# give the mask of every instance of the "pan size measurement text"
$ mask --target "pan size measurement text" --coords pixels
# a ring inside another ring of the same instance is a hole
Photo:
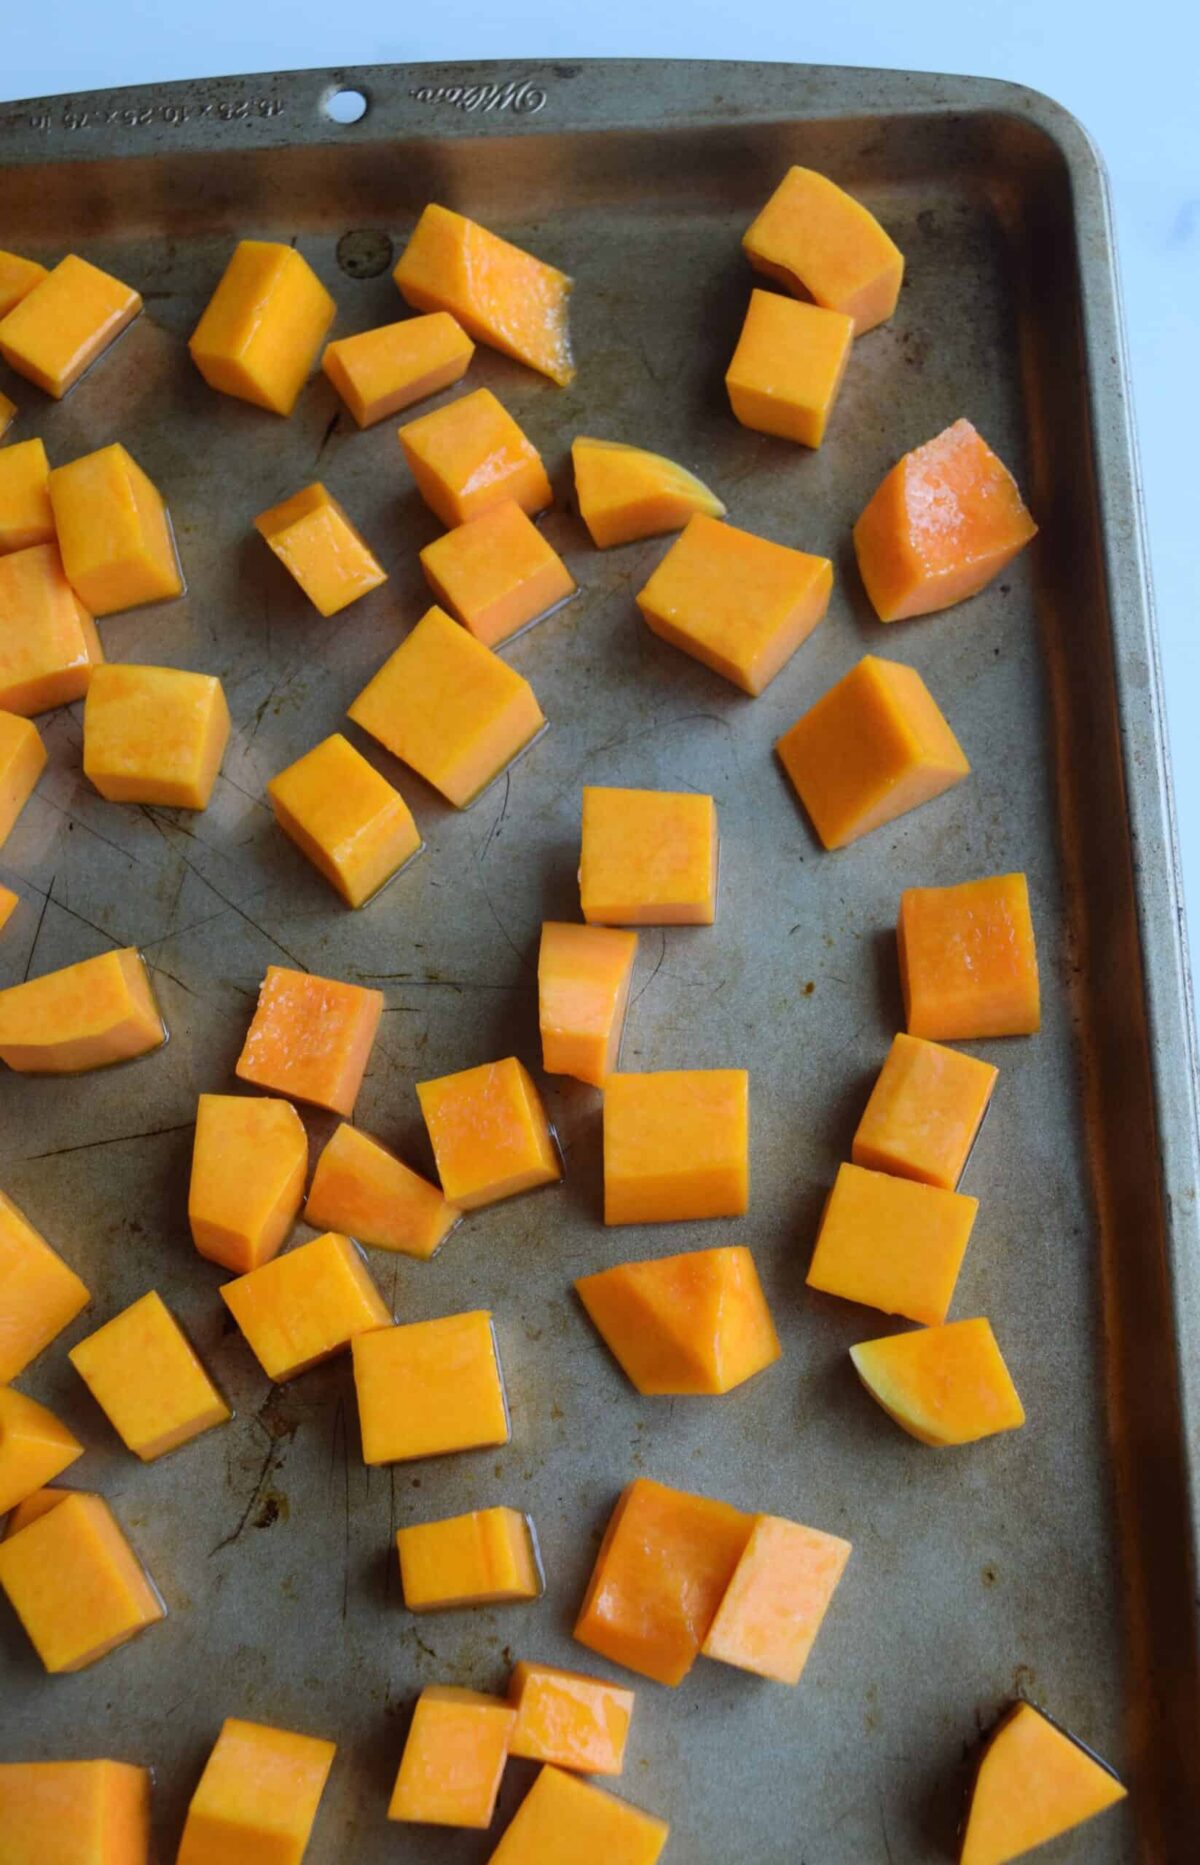
[[[175,127],[206,120],[231,122],[252,119],[270,119],[280,116],[285,110],[285,103],[277,97],[253,96],[188,102],[180,100],[127,104],[101,108],[76,106],[68,102],[56,111],[32,111],[27,119],[28,127],[44,132],[60,129],[76,131],[105,127],[142,128],[159,124]]]

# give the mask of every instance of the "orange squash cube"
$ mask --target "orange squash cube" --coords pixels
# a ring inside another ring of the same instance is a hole
[[[13,1071],[35,1073],[77,1073],[131,1059],[162,1047],[167,1035],[141,955],[133,947],[110,951],[0,991],[0,1059]]]
[[[750,1251],[743,1246],[727,1246],[659,1259],[622,1264],[576,1280],[575,1287],[592,1322],[634,1386],[644,1395],[724,1394],[780,1358],[781,1349]]]
[[[12,1387],[0,1386],[0,1515],[17,1505],[31,1493],[49,1483],[81,1455],[84,1448],[69,1430],[47,1409]]]
[[[881,622],[892,622],[941,610],[975,595],[990,583],[1037,533],[1012,475],[967,420],[959,420],[932,440],[906,454],[885,477],[854,526],[854,545],[863,584]]]
[[[492,1316],[486,1311],[473,1311],[424,1322],[379,1328],[355,1337],[352,1348],[364,1463],[375,1465],[507,1444],[511,1434]]]
[[[655,1865],[667,1843],[669,1824],[591,1784],[549,1765],[543,1767],[489,1861],[489,1865],[553,1865],[569,1860],[571,1865]]]
[[[921,1442],[936,1447],[972,1443],[996,1433],[1021,1427],[1025,1421],[1024,1410],[988,1321],[980,1317],[861,1343],[850,1348],[851,1361],[868,1392],[898,1425]]]
[[[341,1122],[320,1154],[303,1214],[306,1224],[343,1231],[362,1243],[427,1260],[432,1257],[459,1221],[462,1213],[438,1189],[371,1136]]]
[[[588,923],[637,925],[712,924],[715,920],[718,873],[718,834],[716,806],[712,796],[584,785],[579,876],[582,914]]]
[[[175,1865],[301,1865],[337,1748],[333,1742],[230,1717],[224,1723],[190,1803]]]
[[[530,1601],[541,1595],[543,1583],[536,1543],[528,1516],[511,1508],[493,1507],[446,1519],[400,1528],[396,1536],[405,1603],[411,1611],[420,1612],[479,1605]]]
[[[86,1286],[44,1239],[12,1201],[0,1191],[0,1388],[19,1375],[86,1306],[91,1298]]]
[[[426,1686],[417,1701],[388,1810],[389,1820],[482,1829],[491,1824],[516,1712],[502,1699],[451,1686]]]
[[[934,1043],[898,1032],[873,1089],[853,1141],[852,1160],[857,1165],[950,1190],[956,1189],[989,1104],[998,1074],[995,1066]]]
[[[624,1490],[606,1530],[574,1631],[575,1639],[608,1659],[670,1686],[678,1685],[692,1668],[749,1539],[755,1518],[725,1504],[638,1478]]]
[[[58,400],[62,397],[142,310],[142,299],[135,290],[75,255],[68,255],[42,279],[0,320],[0,356],[10,367]]]
[[[742,1069],[711,1069],[612,1074],[605,1084],[603,1118],[604,1180],[604,1220],[606,1224],[647,1223],[745,1215],[749,1198],[749,1075]]]
[[[576,499],[581,518],[597,548],[604,549],[683,528],[697,512],[721,519],[727,508],[696,476],[664,456],[617,441],[578,437],[572,444]]]
[[[49,493],[65,573],[77,596],[93,615],[102,615],[179,597],[184,589],[169,516],[161,494],[123,445],[112,444],[51,471]]]
[[[272,1092],[317,1105],[348,1118],[352,1114],[383,1011],[383,994],[379,991],[273,965],[267,971],[235,1073],[239,1078]]]
[[[975,1198],[843,1163],[825,1208],[806,1281],[812,1288],[932,1326],[945,1320],[979,1205]]]
[[[405,300],[419,311],[449,311],[473,337],[541,372],[563,387],[575,376],[567,322],[567,301],[573,282],[560,271],[463,216],[436,204],[425,207],[392,276]]]
[[[808,168],[792,166],[743,237],[743,247],[752,267],[801,297],[809,297],[819,306],[842,312],[853,320],[856,337],[893,315],[904,272],[904,257],[869,210],[828,178]]]
[[[516,501],[506,500],[438,538],[419,552],[426,579],[439,603],[451,612],[477,639],[494,648],[564,603],[577,587],[565,564]]]
[[[0,392],[0,440],[5,435],[18,413],[17,405],[6,395]]]
[[[255,528],[323,617],[330,617],[386,581],[386,574],[343,508],[321,482],[315,482],[253,519]]]
[[[539,1021],[544,1069],[548,1073],[566,1074],[600,1088],[617,1066],[637,946],[637,934],[605,927],[548,921],[542,925],[538,965]]]
[[[288,417],[310,373],[335,314],[335,303],[301,254],[286,244],[244,239],[238,243],[226,269],[188,344],[193,360],[207,382],[218,391]]]
[[[0,1539],[8,1539],[47,1513],[66,1497],[75,1492],[69,1489],[49,1486],[37,1489],[19,1503],[11,1512],[5,1525],[4,1535]]]
[[[55,525],[49,490],[50,468],[43,440],[35,438],[4,447],[0,452],[0,555],[55,541]],[[8,422],[0,420],[0,435]]]
[[[0,250],[0,318],[4,317],[38,284],[48,276],[48,268],[37,262],[8,251]]]
[[[144,1461],[152,1461],[231,1417],[231,1412],[173,1315],[157,1293],[152,1290],[69,1350],[68,1357],[126,1447]]]
[[[939,888],[909,888],[902,895],[897,934],[900,975],[909,1034],[944,1042],[1036,1033],[1040,1026],[1040,995],[1037,957],[1026,876],[1015,873]]]
[[[832,564],[828,559],[785,547],[700,514],[690,520],[681,537],[673,544],[635,600],[652,632],[753,696],[762,692],[825,615],[832,586]]]
[[[151,1776],[148,1769],[110,1760],[0,1763],[0,1833],[3,1837],[5,1865],[143,1865],[149,1865]]]
[[[363,1257],[349,1237],[329,1232],[222,1285],[220,1293],[247,1342],[269,1379],[282,1384],[345,1349],[357,1335],[367,1330],[389,1327],[393,1318],[370,1275]]]
[[[188,1202],[189,1225],[196,1248],[203,1257],[243,1274],[274,1258],[289,1234],[303,1198],[308,1156],[307,1135],[301,1118],[289,1101],[266,1096],[202,1094],[198,1098]]]
[[[511,1755],[589,1774],[617,1775],[622,1772],[626,1745],[635,1702],[634,1692],[603,1680],[541,1664],[521,1661],[513,1668],[507,1693],[518,1714],[510,1745]]]
[[[850,1542],[775,1516],[759,1515],[703,1645],[703,1655],[791,1686],[797,1685],[851,1552]]]
[[[105,658],[94,622],[68,583],[56,543],[32,546],[0,557],[0,706],[20,715],[31,715],[85,697],[95,666]]]
[[[103,1498],[79,1492],[70,1494],[11,1539],[0,1542],[0,1583],[48,1673],[75,1672],[86,1667],[166,1615],[162,1602]]]
[[[1127,1791],[1106,1764],[1027,1701],[1013,1705],[988,1738],[980,1759],[961,1842],[960,1865],[1003,1865],[1077,1828],[1126,1797]]]
[[[471,1210],[561,1179],[562,1166],[545,1110],[533,1081],[518,1059],[510,1057],[415,1085],[443,1189],[447,1198],[462,1210]]]
[[[838,849],[946,792],[970,773],[969,763],[922,678],[913,668],[866,655],[777,741],[776,751],[825,848]]]
[[[0,709],[0,848],[4,844],[25,804],[32,794],[47,759],[46,751],[36,727],[29,720],[10,711]]]
[[[756,288],[725,380],[733,413],[743,427],[819,448],[845,372],[854,334],[854,320],[842,312]]]
[[[272,779],[266,789],[279,826],[351,907],[363,906],[423,848],[420,832],[403,797],[341,734],[334,733]]]
[[[430,608],[348,709],[349,717],[459,809],[467,807],[539,734],[547,724],[529,683],[439,608]]]
[[[228,741],[231,719],[221,683],[215,676],[168,668],[107,662],[94,669],[84,708],[83,770],[94,787],[106,800],[199,810],[207,808]]]
[[[463,376],[474,354],[475,345],[452,315],[438,311],[376,328],[327,344],[322,359],[322,369],[360,428],[368,427],[453,384]]]
[[[397,431],[401,446],[422,498],[448,529],[469,521],[499,503],[512,500],[531,516],[552,504],[552,490],[539,453],[490,390],[480,388],[406,424]]]

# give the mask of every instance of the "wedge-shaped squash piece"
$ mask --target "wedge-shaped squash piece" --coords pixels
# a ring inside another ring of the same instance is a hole
[[[404,298],[419,311],[449,311],[470,335],[546,375],[562,387],[575,375],[567,321],[567,301],[573,282],[560,271],[467,218],[435,203],[426,206],[392,275]]]
[[[166,1615],[164,1605],[105,1501],[98,1496],[75,1491],[0,1546],[0,1583],[49,1673],[80,1671]]]
[[[552,490],[540,456],[516,422],[489,389],[478,389],[400,427],[397,434],[407,463],[424,501],[448,529],[468,522],[498,504],[511,499],[531,517],[552,504]]]
[[[977,1199],[843,1163],[825,1208],[807,1280],[810,1287],[933,1326],[944,1322],[978,1208]]]
[[[1024,873],[1012,873],[940,888],[908,888],[902,896],[897,931],[900,979],[910,1034],[945,1042],[1037,1033],[1040,1026],[1040,994],[1038,964],[1027,882]]]
[[[988,1321],[979,1317],[861,1343],[850,1348],[851,1359],[865,1387],[894,1421],[922,1443],[935,1446],[963,1445],[1025,1424],[1025,1413]]]
[[[493,1507],[438,1521],[421,1523],[398,1529],[396,1537],[405,1603],[410,1611],[430,1611],[479,1605],[531,1601],[540,1595],[543,1585],[537,1549],[529,1517],[508,1507]]]
[[[151,1777],[149,1770],[115,1760],[0,1763],[0,1827],[5,1865],[149,1865]]]
[[[435,597],[478,639],[490,647],[498,646],[566,601],[577,589],[568,568],[516,501],[507,500],[437,538],[420,552],[421,565]]]
[[[489,1861],[489,1865],[638,1865],[656,1865],[670,1837],[668,1823],[571,1774],[548,1765],[542,1769]]]
[[[718,880],[718,821],[715,801],[710,795],[584,785],[582,799],[579,879],[582,916],[591,924],[645,925],[712,924],[715,920]]]
[[[987,1110],[999,1072],[993,1065],[939,1044],[900,1032],[896,1035],[853,1139],[852,1156],[854,1164],[954,1191],[957,1186]]]
[[[581,436],[571,444],[578,512],[597,548],[605,549],[647,537],[682,529],[697,512],[716,519],[725,516],[726,505],[694,475],[665,456],[624,443]]]
[[[734,414],[742,426],[816,448],[821,444],[849,357],[854,331],[853,320],[842,312],[761,290],[755,290],[725,382]]]
[[[345,1349],[359,1332],[390,1327],[393,1318],[370,1275],[362,1255],[350,1239],[337,1233],[326,1233],[222,1286],[220,1293],[247,1342],[269,1379],[282,1384]]]
[[[70,1349],[68,1357],[127,1448],[144,1461],[152,1461],[231,1417],[231,1412],[178,1323],[157,1292],[151,1291]]]
[[[51,1482],[81,1455],[84,1449],[74,1436],[49,1410],[10,1386],[0,1386],[0,1515],[24,1500],[29,1494]]]
[[[45,1514],[74,1492],[70,1489],[48,1486],[36,1490],[22,1500],[12,1511],[6,1523],[3,1539],[8,1539]]]
[[[188,344],[193,360],[207,382],[216,390],[285,416],[290,415],[335,315],[335,303],[304,258],[292,247],[282,243],[240,240]]]
[[[53,541],[55,537],[54,515],[49,492],[50,470],[44,442],[38,437],[0,449],[0,555]],[[0,435],[6,424],[0,421]]]
[[[1103,1762],[1027,1702],[1014,1705],[987,1740],[975,1780],[961,1846],[960,1865],[1003,1865],[1074,1829],[1126,1797],[1126,1789]]]
[[[256,530],[323,617],[330,617],[386,581],[386,574],[345,510],[321,482],[314,482],[275,506],[259,514],[253,521]]]
[[[228,740],[231,721],[222,685],[216,676],[169,668],[107,662],[95,668],[85,701],[83,767],[88,779],[107,800],[198,810],[208,807]]]
[[[476,348],[454,317],[444,312],[433,312],[339,339],[325,346],[321,367],[361,429],[368,427],[458,381],[467,369]]]
[[[48,276],[48,269],[39,263],[9,251],[0,250],[0,318],[4,317],[38,284]]]
[[[317,1228],[340,1230],[363,1243],[424,1259],[431,1257],[460,1220],[462,1210],[448,1201],[440,1190],[413,1170],[376,1139],[346,1123],[338,1125],[319,1157],[304,1212],[305,1222]]]
[[[759,1515],[702,1648],[704,1655],[794,1687],[798,1683],[851,1552],[850,1542],[775,1516]]]
[[[634,1692],[600,1679],[523,1660],[513,1668],[507,1696],[518,1712],[509,1752],[515,1756],[589,1774],[620,1775],[635,1701]]]
[[[627,1263],[578,1279],[574,1285],[593,1323],[635,1387],[644,1394],[720,1394],[730,1391],[779,1358],[781,1349],[750,1251],[742,1246],[727,1246],[659,1259]]]
[[[183,583],[168,513],[160,491],[122,445],[114,443],[56,469],[50,474],[49,491],[64,570],[77,595],[93,615],[103,615],[181,596]]]
[[[225,1721],[190,1803],[175,1865],[301,1865],[336,1751],[334,1742],[231,1718]]]
[[[95,623],[67,581],[56,543],[45,543],[0,556],[0,706],[20,715],[31,715],[82,698],[88,690],[94,668],[104,658]]]
[[[417,1323],[377,1328],[356,1338],[352,1350],[364,1462],[373,1465],[506,1444],[511,1433],[493,1321],[488,1311],[471,1311]]]
[[[142,958],[134,948],[107,952],[0,992],[0,1059],[14,1071],[34,1073],[76,1073],[130,1059],[161,1047],[167,1036]]]
[[[750,265],[797,295],[810,297],[817,305],[842,312],[853,319],[856,337],[892,316],[905,269],[903,255],[868,209],[823,174],[796,165],[789,170],[742,239]]]
[[[48,758],[37,729],[29,720],[10,711],[0,710],[0,847],[4,844],[26,802],[32,794]]]
[[[348,1118],[352,1113],[382,1015],[383,995],[380,991],[273,965],[268,968],[236,1070],[239,1078],[271,1091],[320,1106]]]
[[[19,896],[12,890],[6,887],[0,886],[0,932],[2,932],[19,904]]]
[[[539,1018],[544,1068],[548,1073],[566,1074],[600,1088],[617,1065],[637,945],[637,933],[605,927],[546,921],[542,926],[538,965]]]
[[[18,1376],[86,1306],[91,1298],[87,1287],[50,1246],[12,1201],[0,1191],[0,1387]]]
[[[423,848],[420,832],[402,795],[339,733],[334,733],[270,780],[266,790],[278,824],[350,907],[363,906]]]
[[[0,321],[0,355],[13,369],[56,399],[62,397],[143,308],[139,292],[75,255],[68,255],[29,291]]]
[[[308,1154],[307,1134],[298,1113],[288,1101],[268,1096],[201,1094],[198,1100],[187,1213],[195,1247],[202,1256],[242,1274],[271,1259],[285,1242],[303,1198]]]
[[[603,1116],[604,1180],[604,1220],[606,1224],[649,1223],[744,1215],[749,1201],[749,1075],[739,1068],[615,1073],[606,1081]]]
[[[561,1179],[562,1165],[546,1113],[535,1083],[518,1059],[511,1057],[417,1084],[417,1095],[430,1137],[444,1193],[460,1209],[471,1210]]]
[[[503,1699],[452,1686],[426,1686],[417,1701],[388,1810],[390,1820],[469,1828],[487,1828],[492,1819],[517,1712]]]

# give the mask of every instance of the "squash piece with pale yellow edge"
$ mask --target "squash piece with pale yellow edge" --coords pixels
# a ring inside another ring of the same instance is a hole
[[[539,1022],[543,1067],[547,1073],[565,1074],[600,1088],[617,1066],[637,946],[637,933],[601,926],[548,921],[542,925],[538,963]]]
[[[200,811],[208,807],[229,737],[230,715],[221,682],[216,676],[170,668],[108,662],[93,669],[83,715],[83,772],[106,800]]]
[[[605,1085],[603,1115],[604,1221],[606,1225],[655,1223],[745,1215],[749,1198],[749,1075],[741,1068],[612,1073]]]
[[[279,826],[351,908],[363,906],[423,848],[420,832],[402,795],[340,734],[333,734],[269,781],[266,791]]]
[[[111,1760],[0,1762],[0,1827],[5,1865],[150,1865],[150,1809],[152,1778],[149,1769]]]
[[[597,548],[603,549],[681,529],[697,512],[716,519],[725,516],[726,506],[696,476],[663,455],[617,441],[578,436],[571,447],[578,512]]]
[[[1125,1798],[1127,1789],[1098,1757],[1026,1701],[1013,1705],[985,1742],[972,1791],[959,1854],[959,1865],[1004,1865],[1077,1828]]]
[[[51,1411],[10,1386],[0,1386],[0,1515],[17,1505],[33,1492],[49,1484],[81,1455],[84,1447]]]
[[[305,1222],[319,1229],[333,1229],[349,1234],[362,1243],[424,1259],[432,1257],[461,1218],[461,1209],[447,1200],[442,1191],[412,1169],[376,1139],[346,1123],[339,1124],[320,1154],[304,1211]]]
[[[503,1699],[456,1687],[431,1685],[422,1690],[415,1707],[388,1810],[389,1820],[455,1827],[483,1829],[491,1823],[517,1712]]]
[[[539,1597],[543,1585],[536,1545],[528,1516],[508,1507],[493,1507],[450,1518],[399,1528],[396,1537],[405,1603],[410,1611],[421,1612],[488,1604],[523,1602]]]
[[[392,323],[328,343],[322,358],[322,369],[360,428],[367,427],[455,383],[466,372],[476,347],[453,316],[440,311]]]
[[[944,1322],[976,1217],[978,1201],[972,1197],[843,1163],[827,1201],[806,1281],[812,1288],[932,1326]]]
[[[575,592],[576,585],[564,562],[519,505],[509,499],[437,538],[419,552],[422,569],[435,596],[477,639],[494,648],[559,606]]]
[[[710,795],[584,785],[582,799],[579,880],[582,914],[588,924],[643,925],[710,925],[715,920],[718,876],[718,827],[715,801]]]
[[[589,1774],[617,1775],[622,1772],[626,1745],[635,1702],[634,1692],[605,1680],[525,1660],[516,1663],[509,1681],[508,1699],[517,1709],[517,1721],[510,1744],[511,1755]]]
[[[315,482],[253,519],[257,531],[323,617],[330,617],[386,581],[386,574],[343,508],[321,482]]]
[[[4,393],[0,391],[0,439],[2,439],[18,414],[17,405]]]
[[[516,422],[490,390],[480,388],[398,428],[398,437],[407,463],[424,501],[448,529],[463,524],[505,500],[514,500],[530,517],[551,506],[553,494],[541,457]]]
[[[43,280],[48,276],[48,268],[37,262],[6,250],[0,250],[0,318],[4,317]]]
[[[511,1431],[492,1316],[482,1309],[421,1322],[381,1327],[357,1335],[351,1345],[364,1463],[372,1466],[507,1444]]]
[[[377,990],[273,965],[268,967],[235,1073],[240,1079],[274,1093],[308,1102],[347,1117],[351,1117],[382,1015],[384,994]]]
[[[336,1751],[334,1742],[230,1717],[225,1721],[190,1802],[175,1865],[301,1865]]]
[[[950,1048],[901,1032],[896,1035],[855,1134],[851,1149],[854,1164],[954,1191],[957,1186],[987,1110],[998,1075],[995,1066]]]
[[[809,297],[819,306],[842,312],[853,320],[856,337],[893,315],[904,272],[904,256],[869,210],[827,177],[811,169],[793,165],[744,235],[742,246],[752,267],[800,297]]]
[[[1040,1026],[1039,972],[1027,881],[1024,873],[1011,873],[944,887],[906,889],[902,896],[897,931],[900,976],[908,1034],[943,1041],[958,1041],[1037,1033]]]
[[[0,932],[2,932],[19,904],[19,896],[12,890],[0,884]]]
[[[950,1323],[861,1343],[849,1349],[854,1368],[870,1394],[898,1425],[927,1446],[965,1445],[1025,1424],[1025,1413],[988,1321],[981,1318]]]
[[[561,1179],[562,1166],[545,1109],[532,1078],[517,1058],[510,1057],[416,1084],[416,1090],[445,1196],[462,1210],[472,1210]]]
[[[68,255],[30,289],[0,321],[0,356],[11,368],[59,400],[138,315],[143,303],[137,291],[76,255]]]
[[[9,445],[0,450],[0,554],[26,549],[34,545],[53,542],[55,535],[55,522],[49,492],[50,468],[44,442],[36,438]],[[0,417],[0,434],[6,424]]]
[[[48,1673],[80,1671],[166,1615],[162,1601],[103,1497],[74,1491],[0,1546],[0,1583]]]
[[[854,336],[853,320],[839,311],[758,289],[752,291],[751,302],[725,380],[733,413],[742,426],[817,449],[821,443],[844,375]]]
[[[188,1201],[188,1219],[195,1247],[201,1255],[241,1274],[275,1257],[290,1232],[303,1198],[308,1156],[307,1134],[302,1120],[289,1101],[270,1096],[203,1093],[198,1098]]]
[[[212,1381],[179,1324],[156,1291],[149,1292],[71,1348],[67,1357],[124,1443],[140,1460],[150,1462],[231,1418],[230,1409]]]
[[[621,1264],[576,1280],[574,1286],[592,1321],[635,1388],[643,1394],[723,1394],[735,1388],[779,1358],[781,1349],[752,1257],[744,1246],[725,1246],[658,1259]]]
[[[85,697],[95,667],[105,659],[94,621],[67,581],[57,544],[48,542],[0,556],[0,706],[26,717]]]
[[[0,1387],[18,1376],[86,1306],[91,1298],[87,1287],[6,1195],[0,1192]]]
[[[491,1857],[488,1865],[572,1865],[656,1865],[667,1843],[670,1830],[667,1822],[574,1775],[547,1764],[540,1772]]]
[[[10,711],[0,709],[0,848],[4,844],[25,804],[32,794],[47,760],[47,754],[37,729],[29,720]]]
[[[313,366],[335,314],[335,303],[303,256],[288,244],[243,239],[237,246],[188,344],[193,360],[209,385],[218,391],[288,417]]]
[[[122,445],[114,443],[55,469],[50,474],[49,493],[65,573],[76,594],[92,614],[100,616],[181,596],[184,588],[173,534],[164,499],[147,475]]]
[[[162,1047],[167,1035],[141,955],[132,947],[108,952],[0,991],[0,1059],[13,1071],[33,1073],[76,1073],[128,1060]]]
[[[702,1647],[703,1655],[793,1687],[798,1684],[851,1552],[851,1544],[841,1538],[775,1516],[759,1515]]]
[[[344,1235],[329,1232],[263,1264],[221,1287],[220,1295],[269,1379],[282,1384],[345,1349],[360,1332],[390,1327],[393,1318],[370,1275],[361,1251]]]
[[[470,335],[565,386],[575,377],[567,320],[567,302],[573,282],[561,271],[454,211],[433,203],[425,207],[392,276],[405,300],[420,311],[449,311]]]

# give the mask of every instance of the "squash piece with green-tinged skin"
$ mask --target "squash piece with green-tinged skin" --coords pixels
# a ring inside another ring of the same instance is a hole
[[[644,538],[682,529],[697,512],[717,519],[726,516],[726,505],[693,474],[665,456],[621,442],[579,436],[571,445],[578,509],[596,548],[605,549]]]
[[[1025,1413],[988,1321],[979,1317],[862,1343],[849,1349],[856,1370],[870,1394],[900,1427],[924,1444],[939,1447],[965,1444],[1024,1425]]]

